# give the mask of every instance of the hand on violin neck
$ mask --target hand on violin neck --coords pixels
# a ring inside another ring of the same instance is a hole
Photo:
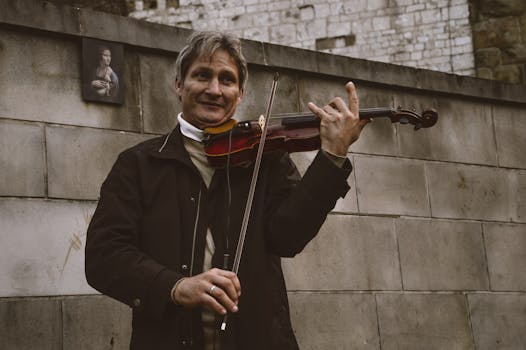
[[[321,148],[331,154],[338,156],[346,156],[350,145],[358,139],[363,128],[369,121],[369,119],[359,120],[359,101],[355,86],[352,82],[346,83],[346,89],[348,97],[348,106],[341,97],[336,97],[330,100],[330,102],[321,108],[309,101],[308,107],[314,114],[320,118],[320,130]]]

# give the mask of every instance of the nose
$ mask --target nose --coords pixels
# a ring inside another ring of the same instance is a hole
[[[218,79],[211,79],[208,83],[207,90],[206,88],[206,93],[216,96],[220,96],[222,92],[221,91],[219,81]]]

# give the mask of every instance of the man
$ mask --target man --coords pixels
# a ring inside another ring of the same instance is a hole
[[[291,326],[285,285],[279,257],[296,255],[316,235],[327,214],[349,189],[346,180],[352,169],[346,156],[348,148],[357,138],[367,122],[358,118],[358,98],[353,83],[347,84],[349,106],[340,98],[333,98],[329,104],[321,108],[312,103],[307,106],[321,119],[320,134],[322,148],[302,179],[287,154],[279,151],[264,156],[261,168],[238,276],[230,271],[236,247],[253,166],[246,166],[215,170],[208,165],[202,145],[203,129],[221,124],[230,119],[244,96],[248,69],[238,39],[226,34],[206,32],[193,34],[177,59],[176,92],[183,106],[178,125],[169,135],[144,142],[122,153],[102,186],[99,204],[89,227],[86,248],[86,273],[89,284],[102,292],[133,307],[132,349],[220,349],[224,350],[271,349],[298,349]],[[219,331],[219,322],[228,313],[228,323],[226,331]]]

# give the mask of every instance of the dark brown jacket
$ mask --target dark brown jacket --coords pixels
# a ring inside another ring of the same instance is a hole
[[[251,167],[230,168],[231,202],[228,210],[227,179],[225,170],[217,170],[208,190],[184,148],[180,131],[177,127],[171,135],[157,138],[144,142],[121,153],[102,186],[100,200],[89,227],[86,246],[86,274],[89,284],[101,292],[133,307],[133,327],[131,349],[202,349],[202,327],[200,323],[200,310],[188,310],[169,302],[170,291],[176,281],[185,276],[201,273],[207,227],[211,227],[216,245],[213,266],[222,267],[222,254],[228,250],[233,260],[252,171]],[[346,180],[352,169],[348,160],[341,170],[320,152],[302,179],[287,154],[278,152],[264,156],[260,173],[239,272],[242,289],[238,313],[229,317],[227,331],[222,336],[223,350],[297,349],[297,344],[291,327],[286,290],[279,257],[291,257],[300,252],[315,235],[339,197],[343,197],[349,189]]]

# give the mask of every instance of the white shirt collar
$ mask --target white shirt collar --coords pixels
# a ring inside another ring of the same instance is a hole
[[[194,126],[187,121],[182,117],[182,112],[178,114],[177,118],[180,126],[181,132],[183,135],[187,137],[196,141],[201,142],[204,138],[204,131]]]

